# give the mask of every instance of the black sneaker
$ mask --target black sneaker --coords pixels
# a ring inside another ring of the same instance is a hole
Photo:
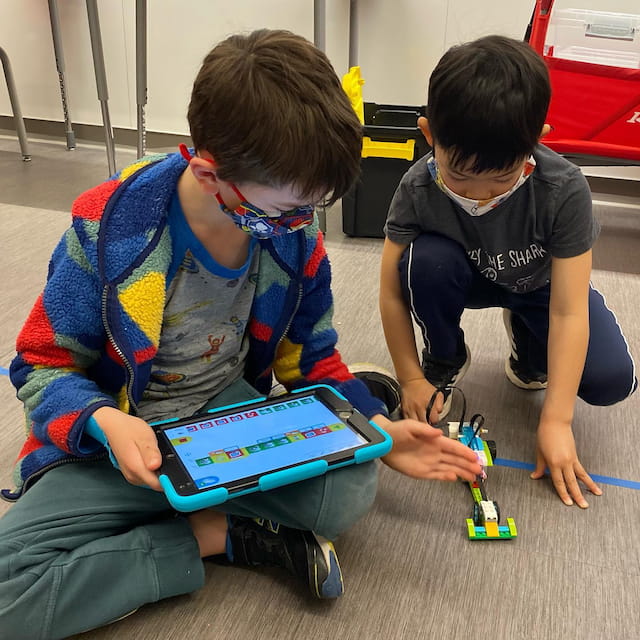
[[[510,382],[521,389],[530,390],[541,390],[547,388],[547,374],[537,370],[528,363],[526,338],[523,334],[523,328],[514,327],[514,318],[511,311],[507,309],[503,309],[503,320],[507,334],[510,340],[511,352],[505,361],[505,373]]]
[[[228,517],[230,538],[233,557],[232,562],[252,566],[275,566],[282,567],[308,584],[312,594],[318,598],[339,598],[344,592],[342,574],[335,550],[331,542],[311,532],[290,528],[268,520],[245,518],[231,515]]]
[[[374,397],[382,401],[386,407],[391,420],[400,419],[400,411],[401,393],[400,386],[390,371],[371,363],[357,363],[349,366],[349,371],[357,378],[362,380]]]
[[[452,392],[446,387],[452,387],[458,384],[462,379],[469,368],[471,357],[469,349],[465,342],[463,343],[464,351],[459,357],[452,361],[437,359],[431,356],[425,347],[423,351],[423,358],[422,367],[426,380],[438,389],[444,389],[443,393],[444,397],[443,409],[440,414],[440,420],[444,419],[448,414],[451,408],[452,400]]]

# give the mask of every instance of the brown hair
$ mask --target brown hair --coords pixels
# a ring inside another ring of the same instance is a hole
[[[302,37],[287,31],[264,29],[245,35],[233,35],[219,44],[207,55],[195,80],[188,113],[192,140],[197,150],[206,150],[214,157],[221,180],[241,183],[252,182],[273,187],[293,185],[303,198],[326,194],[328,203],[332,203],[345,194],[359,174],[360,166],[362,127],[327,56]]]

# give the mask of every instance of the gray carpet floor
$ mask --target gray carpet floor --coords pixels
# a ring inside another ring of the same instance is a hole
[[[574,428],[582,462],[591,473],[603,476],[603,497],[591,497],[588,511],[562,505],[547,480],[532,481],[525,469],[499,465],[489,470],[488,489],[505,516],[514,517],[520,534],[514,541],[480,543],[467,541],[465,524],[472,502],[463,483],[418,482],[383,468],[375,508],[336,543],[346,582],[346,595],[336,603],[312,602],[294,580],[275,570],[259,571],[207,564],[207,585],[197,593],[145,606],[134,615],[116,624],[78,636],[78,640],[279,639],[469,639],[631,639],[640,637],[640,614],[637,603],[640,586],[640,491],[639,438],[637,433],[640,394],[607,409],[590,407],[578,400]],[[76,194],[107,176],[104,149],[85,147],[67,153],[61,143],[32,143],[33,162],[22,164],[14,138],[0,138],[0,368],[0,404],[6,408],[0,415],[0,487],[10,486],[11,465],[23,439],[21,408],[5,372],[13,355],[15,337],[42,286],[50,253],[69,220],[68,208]],[[473,360],[463,384],[470,411],[484,414],[490,437],[497,442],[499,458],[524,463],[533,462],[536,421],[542,398],[541,392],[524,392],[513,387],[502,373],[507,344],[499,310],[466,311],[463,323]],[[377,310],[380,240],[346,238],[341,231],[338,207],[328,212],[326,242],[333,267],[336,323],[340,336],[339,348],[347,362],[369,361],[390,368]],[[636,320],[640,295],[640,217],[598,207],[604,230],[596,247],[593,280],[613,308],[636,356],[640,353],[640,323]],[[118,166],[133,158],[132,152],[121,150]],[[635,488],[616,486],[616,479],[635,482]],[[2,502],[0,514],[10,507]]]

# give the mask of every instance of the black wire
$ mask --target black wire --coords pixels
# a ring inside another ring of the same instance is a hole
[[[462,429],[464,425],[467,407],[465,394],[459,387],[453,386],[447,386],[436,388],[432,395],[428,404],[426,413],[427,423],[431,425],[429,418],[438,393],[444,393],[448,390],[451,394],[455,389],[462,397],[462,406],[458,426],[458,433],[462,433]],[[479,448],[474,448],[474,443],[475,439],[483,425],[485,420],[482,414],[476,413],[470,418],[469,425],[473,430],[473,434],[469,442],[468,447],[474,451],[479,451]],[[482,500],[487,500],[485,480],[481,475],[477,475],[476,480]]]
[[[458,433],[461,433],[465,421],[467,406],[466,397],[462,389],[456,386],[437,387],[434,391],[427,406],[426,415],[427,421],[432,427],[430,420],[430,415],[436,400],[438,393],[443,393],[443,396],[448,390],[451,394],[454,390],[462,396],[462,406],[458,426]],[[473,447],[475,438],[484,424],[485,419],[482,414],[476,413],[470,418],[469,425],[473,430],[473,434],[468,446],[473,450],[478,450]]]
[[[479,432],[481,428],[484,424],[484,417],[478,413],[473,415],[469,422],[471,429],[477,421],[477,425],[473,433],[472,440],[473,441]]]
[[[451,392],[456,391],[462,396],[462,407],[459,422],[459,429],[461,430],[464,423],[466,412],[466,397],[460,388],[455,386],[446,386],[442,387],[439,387],[434,390],[427,406],[426,415],[427,423],[433,426],[430,421],[430,415],[436,400],[438,393],[442,393],[443,397],[447,391]]]

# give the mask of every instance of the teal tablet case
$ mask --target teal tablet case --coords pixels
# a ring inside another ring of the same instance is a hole
[[[257,485],[231,494],[225,487],[202,491],[202,493],[186,496],[179,495],[166,475],[160,474],[159,480],[169,502],[176,510],[184,512],[194,511],[220,504],[230,499],[258,491],[268,491],[279,487],[322,475],[328,471],[354,464],[359,464],[384,456],[392,449],[392,438],[373,422],[368,421],[384,438],[382,442],[356,450],[353,459],[329,466],[326,460],[316,460],[287,469],[268,473],[260,478]],[[117,469],[117,462],[111,452],[104,434],[94,419],[90,416],[85,432],[106,446],[112,462]],[[294,390],[296,393],[311,392],[320,387],[325,387],[338,397],[347,402],[344,396],[328,385],[321,384]],[[215,408],[209,411],[210,413],[219,412],[264,401],[252,399],[248,401]],[[177,421],[178,417],[168,420],[152,423],[152,426]]]

